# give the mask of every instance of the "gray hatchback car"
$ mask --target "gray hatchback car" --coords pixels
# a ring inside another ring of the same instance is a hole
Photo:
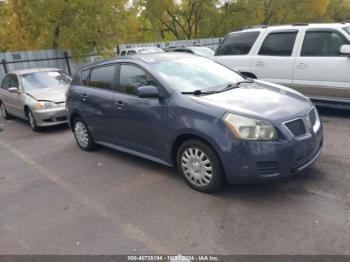
[[[0,110],[4,119],[9,119],[12,115],[23,119],[27,119],[31,127],[34,131],[38,131],[41,127],[67,123],[67,113],[65,107],[65,94],[71,81],[70,77],[60,69],[52,68],[39,68],[35,69],[30,69],[14,71],[5,76],[1,83],[0,94]]]
[[[249,79],[209,59],[185,54],[165,53],[112,59],[88,65],[80,69],[75,76],[68,92],[67,103],[69,122],[78,144],[84,150],[91,150],[96,143],[170,166],[176,166],[186,181],[192,188],[204,192],[212,192],[221,188],[224,183],[242,183],[272,180],[298,174],[313,163],[320,155],[323,142],[322,124],[316,109],[309,99],[297,92],[286,87],[261,81]]]

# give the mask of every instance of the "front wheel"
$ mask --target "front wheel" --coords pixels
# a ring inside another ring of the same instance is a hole
[[[179,171],[182,175],[187,183],[194,189],[201,192],[210,193],[214,192],[218,190],[223,186],[225,181],[222,167],[218,157],[214,151],[210,146],[203,142],[198,140],[189,140],[182,144],[178,151],[177,156],[177,166]]]
[[[79,118],[76,118],[73,122],[73,129],[75,138],[77,143],[80,147],[81,148],[86,151],[90,151],[95,148],[96,145],[90,132],[87,126],[83,120]]]
[[[32,130],[37,132],[41,130],[41,127],[37,125],[35,118],[31,110],[28,110],[27,117],[28,117],[28,121]]]

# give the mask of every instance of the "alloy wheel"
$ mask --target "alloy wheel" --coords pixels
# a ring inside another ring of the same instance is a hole
[[[0,110],[3,118],[6,119],[8,115],[7,114],[6,110],[3,104],[1,102],[0,106]]]
[[[34,129],[36,126],[34,118],[31,112],[28,113],[28,118],[30,126]]]
[[[87,130],[85,126],[82,122],[78,121],[75,123],[74,130],[75,136],[77,141],[81,147],[85,148],[88,146],[89,142],[89,135]]]
[[[204,187],[208,186],[211,182],[213,177],[213,167],[211,162],[207,155],[200,149],[191,147],[183,151],[181,158],[181,162],[182,170],[187,180],[192,184],[198,187]]]

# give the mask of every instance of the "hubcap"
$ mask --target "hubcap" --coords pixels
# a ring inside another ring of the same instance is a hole
[[[88,134],[87,129],[86,129],[84,124],[83,123],[78,121],[79,122],[76,122],[74,130],[75,130],[75,135],[78,142],[80,146],[85,147],[87,146],[89,141],[88,138]]]
[[[4,118],[5,118],[7,114],[6,115],[6,111],[5,108],[3,104],[2,103],[0,107],[2,115]]]
[[[213,168],[210,160],[204,152],[197,148],[187,148],[183,153],[181,157],[181,161],[182,169],[188,181],[196,186],[203,187],[209,185],[212,179],[213,175]]]
[[[32,128],[36,127],[35,126],[35,124],[34,117],[33,117],[31,112],[29,112],[28,116],[29,122]]]

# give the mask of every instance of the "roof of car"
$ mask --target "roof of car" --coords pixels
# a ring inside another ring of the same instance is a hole
[[[312,24],[304,23],[296,23],[298,24],[286,25],[270,25],[272,26],[266,25],[262,25],[252,26],[244,28],[238,29],[230,33],[231,34],[244,31],[261,31],[265,30],[272,31],[298,29],[302,28],[313,29],[323,29],[327,28],[332,29],[337,29],[345,27],[350,26],[350,23],[316,23]]]
[[[88,64],[79,69],[80,70],[96,66],[124,61],[141,61],[145,63],[150,64],[159,62],[163,61],[179,59],[191,57],[198,57],[191,54],[171,52],[172,53],[156,53],[144,54],[140,54],[129,56],[121,56]]]
[[[55,68],[30,68],[32,69],[27,69],[17,70],[10,72],[13,74],[21,75],[26,74],[39,72],[56,71],[62,71],[61,69]]]

